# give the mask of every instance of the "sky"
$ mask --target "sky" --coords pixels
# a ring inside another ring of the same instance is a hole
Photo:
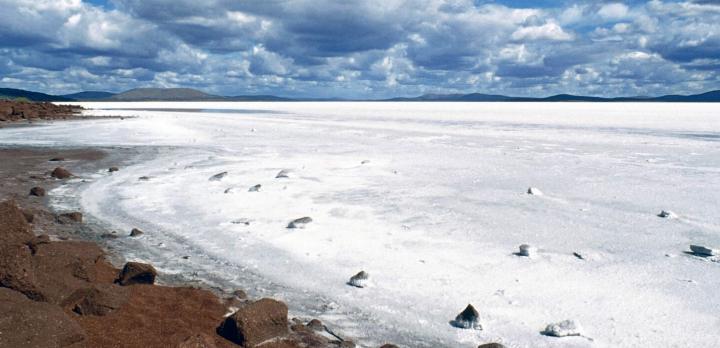
[[[118,92],[137,87],[189,87],[220,95],[270,94],[294,97],[379,98],[437,93],[483,93],[519,96],[545,96],[562,93],[602,96],[645,96],[699,93],[720,88],[720,0],[656,1],[540,1],[424,0],[275,0],[253,1],[219,0],[0,0],[0,87],[19,88],[57,94],[91,90]]]

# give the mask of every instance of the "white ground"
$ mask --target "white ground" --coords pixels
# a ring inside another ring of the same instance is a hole
[[[679,347],[720,345],[720,263],[685,254],[690,243],[720,248],[720,104],[455,103],[85,103],[87,107],[137,110],[92,111],[91,114],[136,115],[140,118],[57,123],[39,128],[0,129],[0,143],[63,145],[175,146],[154,159],[124,168],[114,174],[93,174],[93,182],[83,187],[80,203],[86,211],[123,232],[137,226],[149,232],[127,251],[130,257],[175,259],[192,254],[185,264],[236,284],[243,284],[243,271],[265,279],[273,294],[290,300],[299,316],[320,300],[328,304],[313,313],[348,335],[369,339],[365,344],[378,345],[377,335],[413,346],[476,347],[480,342],[499,341],[514,347]],[[549,324],[567,319],[578,321],[587,337],[553,338],[539,334]],[[448,323],[470,302],[479,310],[484,331],[455,329]],[[361,289],[346,285],[348,278],[362,269],[369,272],[373,286]],[[513,255],[524,242],[539,248],[536,256],[529,258]],[[305,216],[315,220],[303,229],[286,229],[289,220]],[[167,272],[184,272],[182,260],[159,264]],[[212,109],[216,112],[145,111],[141,108]],[[280,169],[293,169],[293,178],[274,179]],[[665,219],[655,216],[662,210],[674,211],[680,218]],[[210,176],[225,171],[230,173],[221,181],[207,181]],[[529,186],[540,188],[544,196],[526,195]],[[229,223],[240,218],[251,219],[250,226]],[[254,184],[262,184],[261,192],[247,192]]]

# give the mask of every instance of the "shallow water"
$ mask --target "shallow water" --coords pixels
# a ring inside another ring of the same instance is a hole
[[[93,217],[122,232],[137,226],[147,232],[142,238],[116,241],[129,258],[153,262],[165,273],[203,279],[222,287],[248,287],[255,296],[277,296],[289,301],[294,315],[315,316],[371,347],[389,340],[415,347],[476,347],[479,342],[500,341],[518,347],[569,346],[687,346],[719,343],[720,264],[683,253],[691,243],[720,247],[720,155],[718,106],[713,104],[469,103],[206,103],[85,103],[94,115],[139,116],[135,118],[59,123],[33,128],[0,129],[0,143],[54,145],[132,146],[145,154],[116,173],[86,173],[91,182],[80,186],[79,205]],[[538,334],[547,324],[568,319],[577,320],[594,342],[581,338],[551,338]],[[448,322],[470,302],[479,309],[484,331],[455,329]],[[349,277],[361,270],[369,272],[373,286],[361,289],[345,285]],[[523,242],[539,247],[538,255],[528,259],[513,254]],[[286,229],[289,220],[309,215],[314,220],[304,229]],[[669,220],[655,216],[662,210],[673,210],[680,218]],[[530,185],[544,191],[544,197],[524,194]],[[275,179],[281,169],[293,170],[291,178]],[[225,170],[229,174],[218,182],[207,179]],[[262,184],[261,192],[247,192],[255,184]],[[230,223],[238,219],[250,219],[250,225]],[[52,192],[72,196],[76,192]]]

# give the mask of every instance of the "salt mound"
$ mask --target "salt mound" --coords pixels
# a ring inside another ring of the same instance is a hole
[[[308,217],[301,217],[303,218],[299,218],[292,221],[288,224],[287,228],[293,228],[291,229],[298,228],[304,228],[305,226],[313,221],[312,218]]]
[[[667,211],[663,210],[656,216],[663,218],[674,219],[678,217],[678,215],[671,211]]]
[[[576,336],[583,336],[582,329],[579,324],[572,320],[565,320],[558,323],[549,324],[546,328],[542,333],[544,335],[557,337]]]
[[[533,187],[529,187],[527,191],[527,194],[532,195],[542,196],[543,194],[543,192],[539,190],[540,189]]]
[[[526,244],[523,244],[519,246],[519,250],[518,255],[521,256],[530,257],[534,255],[536,253],[537,249],[534,247],[530,245]]]
[[[704,246],[696,245],[690,245],[690,249],[695,255],[700,256],[707,257],[712,256],[716,256],[720,255],[720,251],[710,248]]]
[[[353,286],[360,288],[363,288],[369,285],[369,274],[364,271],[361,271],[355,275],[351,277],[347,284]]]
[[[219,181],[223,179],[228,173],[229,172],[222,172],[217,174],[216,174],[210,177],[209,180],[210,181]]]
[[[456,317],[450,324],[456,327],[466,329],[473,329],[482,330],[482,326],[479,321],[479,314],[477,310],[469,303],[468,306],[459,314]]]

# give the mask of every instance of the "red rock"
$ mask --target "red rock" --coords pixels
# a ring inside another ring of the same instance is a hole
[[[10,245],[25,244],[34,238],[34,235],[23,213],[13,201],[5,201],[0,204],[0,248]]]
[[[8,289],[0,288],[0,338],[0,347],[79,347],[84,346],[85,334],[81,327],[66,314],[60,307],[47,303],[32,301],[26,298],[19,293]]]
[[[30,191],[30,195],[40,197],[42,197],[46,195],[46,192],[44,188],[40,187],[32,187]]]
[[[57,167],[52,171],[51,176],[58,179],[65,179],[71,177],[72,175],[69,171],[61,167]]]
[[[124,286],[136,284],[153,284],[157,275],[157,272],[152,265],[135,262],[126,263],[117,280],[117,283]]]
[[[322,331],[325,329],[324,326],[320,320],[316,319],[312,319],[307,323],[307,327],[308,327],[316,331]]]
[[[385,344],[381,346],[379,347],[381,348],[399,348],[399,347],[393,344]]]
[[[243,307],[225,320],[218,331],[222,336],[230,340],[247,348],[253,348],[270,339],[284,337],[289,333],[287,316],[288,312],[287,306],[283,303],[272,299],[264,298]]]
[[[0,254],[0,287],[12,289],[26,296],[30,299],[40,301],[45,300],[45,296],[40,291],[33,267],[32,253],[27,245],[4,245]]]

